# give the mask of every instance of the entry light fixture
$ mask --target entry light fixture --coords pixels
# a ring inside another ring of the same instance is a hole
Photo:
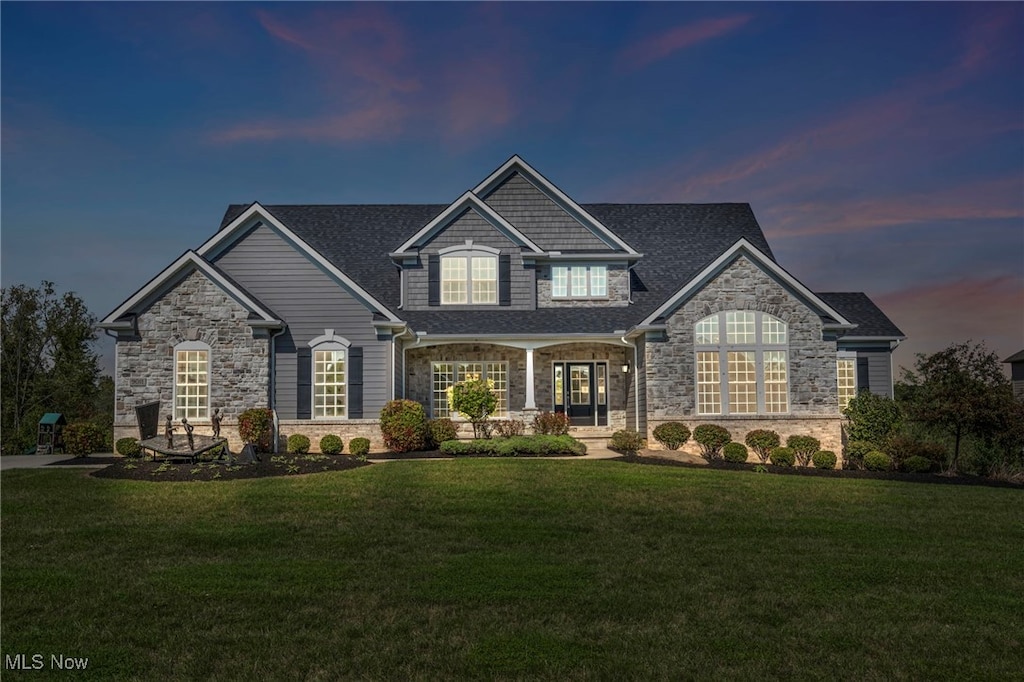
[[[629,372],[630,366],[628,362],[621,365],[621,370],[623,374],[625,374]]]

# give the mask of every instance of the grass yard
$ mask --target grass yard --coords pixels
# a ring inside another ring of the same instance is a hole
[[[303,477],[203,483],[156,483],[94,479],[76,471],[16,470],[2,473],[2,654],[44,654],[47,667],[37,672],[4,671],[3,680],[69,678],[75,675],[48,669],[51,654],[90,658],[84,677],[123,679],[444,679],[451,678],[644,679],[1022,679],[1024,667],[1024,493],[1015,490],[636,466],[616,461],[471,460],[393,463]]]

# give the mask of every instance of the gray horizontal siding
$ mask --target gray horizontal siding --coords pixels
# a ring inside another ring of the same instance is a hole
[[[862,351],[857,351],[857,358],[868,358],[868,367],[869,389],[872,393],[883,396],[893,397],[892,386],[893,380],[891,370],[891,354],[888,350],[882,351]]]
[[[587,228],[567,213],[520,174],[516,172],[483,199],[484,201],[541,248],[545,250],[564,250],[611,251],[610,247]]]
[[[287,323],[287,330],[275,339],[276,385],[275,402],[281,419],[297,419],[297,375],[296,348],[307,346],[310,340],[322,335],[329,328],[364,350],[364,385],[363,414],[367,417],[375,417],[392,392],[389,341],[378,341],[372,324],[372,314],[365,306],[346,291],[336,280],[270,228],[260,225],[216,257],[216,264]]]
[[[488,310],[532,310],[535,306],[535,269],[524,265],[520,248],[473,210],[468,210],[436,235],[420,249],[420,265],[405,267],[405,310],[449,309]],[[428,271],[426,264],[428,256],[435,255],[443,248],[465,244],[467,240],[472,240],[474,245],[482,245],[497,249],[511,257],[511,280],[510,284],[511,306],[488,305],[484,306],[454,306],[430,307],[428,299]]]

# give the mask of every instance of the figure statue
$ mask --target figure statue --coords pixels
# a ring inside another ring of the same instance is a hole
[[[223,418],[220,414],[220,408],[215,408],[211,420],[214,438],[219,438],[220,436],[221,423]]]
[[[188,443],[189,451],[195,451],[193,432],[195,427],[188,423],[187,418],[182,417],[182,424],[185,430]]]
[[[167,441],[167,445],[168,449],[173,449],[173,434],[174,428],[171,415],[167,415],[165,425],[165,434]]]

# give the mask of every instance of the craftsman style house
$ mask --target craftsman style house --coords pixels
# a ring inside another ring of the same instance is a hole
[[[190,249],[103,319],[100,327],[116,333],[116,437],[137,435],[134,407],[159,399],[167,412],[201,426],[217,407],[225,414],[225,433],[237,439],[234,421],[244,408],[272,407],[282,434],[365,436],[380,446],[376,417],[386,401],[399,396],[421,402],[432,417],[450,415],[446,388],[466,378],[483,377],[494,383],[500,417],[526,418],[544,409],[566,413],[582,433],[632,428],[648,435],[662,421],[723,424],[738,440],[753,428],[816,435],[828,449],[840,450],[840,409],[859,389],[892,395],[890,353],[904,335],[863,293],[815,293],[778,264],[748,204],[578,204],[516,155],[449,205],[230,205],[218,230],[194,251]]]

